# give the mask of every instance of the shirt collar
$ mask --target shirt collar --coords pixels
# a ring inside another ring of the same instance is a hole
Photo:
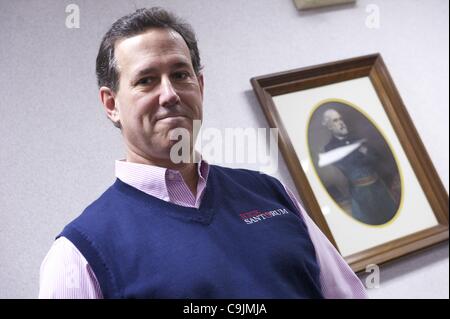
[[[128,162],[124,159],[115,161],[115,176],[125,183],[145,193],[163,200],[170,201],[168,188],[172,181],[184,182],[178,171],[152,165]],[[204,159],[200,157],[200,161],[197,166],[197,172],[199,176],[199,185],[201,182],[206,183],[209,173],[209,165]]]

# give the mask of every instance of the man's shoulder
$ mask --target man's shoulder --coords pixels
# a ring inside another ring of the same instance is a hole
[[[244,174],[251,175],[260,174],[260,172],[253,170],[242,168],[235,168],[223,166],[216,165],[211,164],[210,167],[210,169],[214,171],[218,171],[225,174],[231,174],[235,175]]]
[[[116,198],[119,192],[116,190],[117,179],[113,184],[106,188],[106,190],[102,193],[92,202],[86,207],[86,209],[90,208],[94,208],[98,206],[106,205]]]
[[[326,152],[336,147],[336,145],[335,147],[336,142],[334,138],[331,138],[328,142],[323,148],[324,151]]]
[[[338,139],[337,138],[333,136],[329,141],[324,147],[324,151],[328,151],[343,145],[343,142]]]
[[[223,174],[237,175],[256,176],[264,175],[269,176],[267,175],[258,171],[244,168],[234,168],[223,166],[215,165],[210,165],[211,169],[211,170],[220,172]]]
[[[82,212],[75,218],[70,222],[72,223],[87,219],[96,218],[94,219],[102,218],[101,214],[112,214],[113,208],[117,207],[117,197],[120,193],[115,190],[114,184],[110,186],[94,200],[84,208]]]
[[[259,171],[243,168],[233,168],[215,165],[211,165],[212,171],[217,173],[218,175],[222,175],[222,178],[230,178],[234,180],[238,181],[245,185],[246,184],[250,184],[259,183],[270,184],[272,187],[275,183],[277,186],[282,185],[278,179],[274,177]]]

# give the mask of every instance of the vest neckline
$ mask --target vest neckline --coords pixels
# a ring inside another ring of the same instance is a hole
[[[193,207],[187,207],[168,202],[148,194],[139,190],[117,178],[112,186],[114,189],[127,196],[128,199],[136,201],[144,205],[143,208],[148,210],[148,204],[153,202],[161,206],[163,212],[172,217],[191,222],[197,222],[201,224],[209,225],[212,221],[215,210],[213,208],[210,203],[214,202],[212,179],[211,168],[210,170],[206,186],[199,208]]]

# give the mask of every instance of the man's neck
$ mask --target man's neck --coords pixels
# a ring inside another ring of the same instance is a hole
[[[199,177],[196,163],[188,163],[190,164],[186,164],[178,170],[182,176],[185,182],[194,196],[195,198],[197,194],[197,189],[198,181]]]
[[[169,159],[152,158],[144,157],[135,153],[131,152],[127,152],[126,161],[129,162],[141,164],[150,165],[161,167],[168,169],[179,171],[190,190],[195,197],[197,192],[198,176],[197,164],[192,160],[188,163],[180,163],[178,164],[174,163]],[[191,155],[191,160],[193,157]]]

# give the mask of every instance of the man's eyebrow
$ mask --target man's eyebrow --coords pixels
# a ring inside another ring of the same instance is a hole
[[[173,67],[174,69],[186,67],[190,67],[190,64],[186,62],[182,61],[180,62],[178,62],[173,65]]]
[[[150,67],[146,67],[141,70],[139,70],[134,78],[137,79],[145,75],[152,73],[157,72],[158,68],[153,66],[148,66]],[[190,64],[186,62],[182,61],[174,63],[171,67],[173,69],[177,69],[186,67],[190,67]]]
[[[148,66],[150,67],[146,67],[138,71],[134,77],[136,79],[138,79],[143,76],[148,74],[153,73],[157,71],[157,68],[153,66]]]

